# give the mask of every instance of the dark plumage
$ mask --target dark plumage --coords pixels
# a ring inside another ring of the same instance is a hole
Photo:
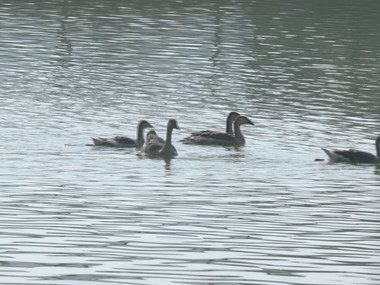
[[[179,129],[178,122],[174,119],[170,119],[167,125],[167,129],[166,140],[158,136],[154,130],[149,131],[146,136],[146,141],[142,148],[143,152],[148,154],[162,156],[177,156],[178,154],[176,149],[171,143],[171,138],[173,129]]]
[[[332,151],[322,148],[322,149],[328,156],[331,162],[341,162],[364,163],[380,163],[380,136],[378,136],[376,140],[376,147],[377,155],[374,155],[370,153],[362,151],[352,149],[348,150],[330,150]]]
[[[234,134],[233,129],[233,123],[235,119],[239,116],[240,116],[239,113],[235,112],[230,112],[226,120],[226,133],[229,134],[233,135]],[[192,132],[190,137],[203,136],[211,137],[213,136],[218,137],[220,133],[221,134],[225,134],[223,132],[206,130],[204,131]],[[191,143],[186,139],[190,138],[188,137],[181,140],[180,141],[184,143]]]
[[[142,120],[138,123],[137,132],[137,139],[133,139],[125,136],[116,136],[112,138],[92,138],[93,141],[95,146],[121,147],[137,147],[139,148],[143,146],[144,142],[143,130],[149,127],[153,127],[150,123],[144,120]]]
[[[240,125],[246,124],[255,125],[245,116],[238,116],[234,122],[234,135],[230,133],[217,132],[213,131],[206,131],[194,133],[188,137],[181,140],[184,144],[189,144],[212,145],[245,145],[245,139],[240,129]]]

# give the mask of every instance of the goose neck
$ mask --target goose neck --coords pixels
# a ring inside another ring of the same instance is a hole
[[[234,121],[237,117],[241,116],[236,112],[230,112],[228,116],[227,115],[226,126],[226,133],[233,135],[234,135],[233,124],[234,126]]]
[[[241,125],[240,120],[235,120],[234,126],[235,132],[235,138],[239,140],[242,144],[245,144],[245,139],[241,131],[240,126]]]
[[[169,145],[170,147],[171,143],[171,139],[172,135],[173,127],[172,128],[169,124],[167,128],[166,139],[166,144],[164,145]]]
[[[143,131],[144,127],[143,129],[143,124],[141,123],[139,123],[137,131],[137,143],[138,147],[141,147],[144,143]]]
[[[234,135],[233,134],[233,130],[232,126],[233,124],[232,120],[232,116],[228,116],[226,122],[226,133]]]
[[[171,142],[172,132],[173,128],[170,126],[168,126],[167,129],[165,144],[164,145],[160,152],[161,154],[165,154],[170,153],[171,146]]]

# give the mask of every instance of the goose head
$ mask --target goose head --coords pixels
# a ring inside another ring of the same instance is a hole
[[[240,116],[235,120],[235,124],[240,125],[247,124],[254,125],[254,123],[249,119],[245,116]]]
[[[168,122],[168,127],[172,129],[180,129],[180,128],[177,121],[174,119],[170,119]]]
[[[151,129],[153,130],[148,131],[146,135],[146,141],[147,141],[152,137],[157,136],[157,132],[156,134],[155,130]]]
[[[141,120],[140,123],[140,124],[142,127],[143,128],[153,128],[153,127],[149,122],[145,120]]]
[[[227,120],[229,120],[234,121],[238,116],[239,118],[240,114],[236,112],[230,112],[227,118]]]

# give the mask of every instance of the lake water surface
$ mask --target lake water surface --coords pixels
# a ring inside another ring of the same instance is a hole
[[[0,3],[0,163],[0,283],[6,285],[210,284],[315,285],[380,284],[380,165],[329,164],[320,148],[356,148],[375,153],[374,140],[380,133],[380,34],[379,1],[238,1],[153,1],[143,0],[121,1],[5,1]],[[161,136],[165,136],[167,120],[177,118],[181,129],[172,134],[179,156],[170,160],[156,159],[145,156],[137,149],[90,147],[91,137],[123,135],[135,137],[137,121],[147,119]],[[256,125],[242,127],[247,145],[238,148],[184,145],[177,141],[193,131],[207,129],[224,130],[226,116],[232,110],[249,117]]]

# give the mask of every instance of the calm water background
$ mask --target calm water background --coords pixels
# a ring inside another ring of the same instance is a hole
[[[141,1],[4,1],[0,5],[0,160],[0,284],[60,284],[64,285],[149,284],[298,284],[380,284],[380,167],[371,165],[334,164],[313,160],[326,157],[319,147],[358,148],[375,153],[374,140],[380,133],[380,34],[379,1]],[[163,136],[168,118],[176,118],[182,128],[172,134],[179,156],[169,161],[147,158],[136,149],[113,149],[84,146],[94,136],[135,135],[138,120],[147,118]],[[208,147],[181,145],[178,140],[195,130],[210,129],[223,130],[226,116],[232,109],[248,116],[256,125],[242,127],[248,144],[240,148]]]

